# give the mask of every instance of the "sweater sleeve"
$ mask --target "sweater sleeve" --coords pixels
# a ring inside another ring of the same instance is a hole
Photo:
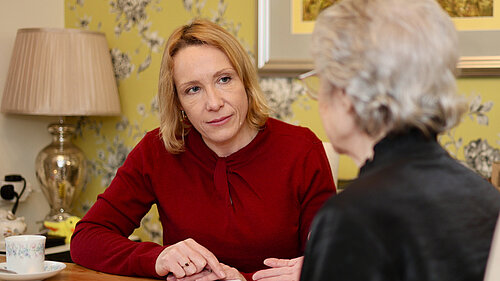
[[[155,198],[146,175],[143,170],[145,157],[142,151],[144,146],[144,139],[129,155],[122,167],[118,169],[117,173],[111,184],[104,193],[98,196],[97,201],[77,225],[71,240],[71,256],[74,262],[89,268],[107,273],[132,276],[159,277],[156,273],[155,268],[156,259],[164,247],[151,242],[133,242],[127,238],[140,224],[141,219],[150,209],[155,202]]]
[[[303,182],[302,188],[299,192],[301,214],[300,215],[300,240],[302,252],[305,250],[305,246],[308,239],[311,224],[315,215],[329,197],[336,194],[336,189],[328,160],[322,144],[319,140],[313,143],[313,147],[308,151],[303,162],[299,168],[304,172],[300,173],[304,178],[300,180]]]

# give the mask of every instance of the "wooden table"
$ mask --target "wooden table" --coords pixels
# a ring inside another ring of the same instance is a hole
[[[91,270],[73,263],[66,263],[66,268],[56,275],[52,277],[44,280],[49,281],[65,281],[69,280],[74,281],[103,280],[122,281],[153,280],[153,279],[134,277],[130,277],[115,275],[108,274]],[[0,262],[5,262],[5,256],[0,256]]]

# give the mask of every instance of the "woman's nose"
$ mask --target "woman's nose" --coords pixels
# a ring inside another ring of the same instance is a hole
[[[206,88],[208,89],[206,90],[207,96],[206,106],[207,104],[207,110],[212,111],[216,111],[218,110],[224,105],[224,101],[222,97],[220,92],[214,87]]]

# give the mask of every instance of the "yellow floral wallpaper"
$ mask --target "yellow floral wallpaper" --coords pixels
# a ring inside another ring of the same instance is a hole
[[[255,57],[255,47],[257,20],[257,0],[106,0],[102,1],[90,0],[65,0],[65,27],[103,31],[107,36],[116,76],[122,105],[122,115],[118,117],[95,117],[76,120],[79,126],[76,143],[86,153],[91,167],[87,184],[79,200],[75,212],[82,216],[94,203],[97,195],[105,190],[130,151],[146,132],[159,126],[156,96],[159,70],[164,43],[174,28],[187,23],[194,18],[207,18],[222,25],[238,38],[251,56]],[[458,81],[460,93],[468,97],[470,101],[470,109],[461,126],[441,136],[440,140],[452,154],[486,177],[489,175],[492,161],[500,161],[500,112],[498,108],[500,101],[500,78],[463,78]],[[317,104],[308,98],[303,88],[297,80],[288,78],[262,78],[260,82],[276,117],[291,123],[309,127],[322,139],[326,141],[317,110]],[[161,242],[161,227],[158,222],[155,209],[143,219],[141,228],[136,233],[144,240]],[[351,179],[357,176],[358,169],[349,158],[341,156],[339,171],[339,179]]]

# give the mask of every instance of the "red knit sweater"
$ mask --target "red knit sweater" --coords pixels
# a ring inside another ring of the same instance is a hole
[[[115,274],[136,276],[159,277],[155,271],[155,259],[165,247],[188,238],[192,238],[215,254],[219,261],[236,268],[249,280],[253,272],[265,268],[262,262],[266,257],[293,258],[302,256],[312,219],[325,200],[336,192],[326,155],[321,142],[309,129],[295,126],[270,118],[266,125],[246,147],[225,158],[219,157],[205,145],[199,133],[193,129],[186,138],[186,151],[175,156],[167,152],[160,138],[158,129],[148,133],[129,155],[112,182],[77,226],[71,241],[71,256],[75,262],[89,268]],[[150,242],[132,242],[127,239],[153,204],[157,204],[163,231],[163,246]]]

